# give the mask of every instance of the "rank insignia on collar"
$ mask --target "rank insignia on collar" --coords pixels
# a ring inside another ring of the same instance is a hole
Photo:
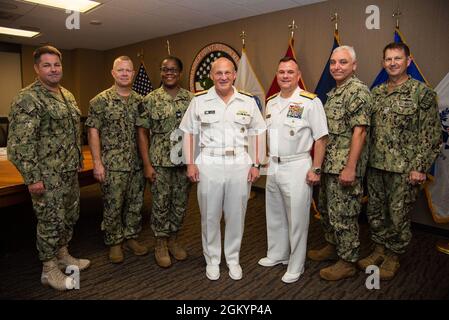
[[[205,113],[204,114],[206,115],[211,114],[215,114],[215,110],[207,110],[203,112]]]
[[[292,118],[302,119],[302,115],[304,107],[303,107],[299,105],[293,104],[289,106],[289,108],[288,112],[287,117]]]

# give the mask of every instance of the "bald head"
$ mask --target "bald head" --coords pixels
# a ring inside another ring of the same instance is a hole
[[[236,78],[236,73],[234,64],[229,58],[222,57],[215,60],[212,64],[210,73],[210,77],[214,83],[215,89],[218,94],[222,96],[225,96],[233,93],[233,83]]]
[[[218,66],[223,67],[223,66],[231,68],[233,72],[235,72],[235,68],[234,64],[229,58],[225,57],[221,57],[212,62],[211,67],[211,72],[213,72],[215,67],[216,69]]]

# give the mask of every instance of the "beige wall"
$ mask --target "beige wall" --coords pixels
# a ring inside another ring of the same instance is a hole
[[[20,54],[16,52],[0,52],[0,70],[6,75],[8,75],[7,80],[0,87],[0,117],[6,117],[9,115],[11,103],[17,92],[21,87],[22,83],[21,74],[21,69]]]
[[[309,90],[314,90],[330,52],[333,35],[333,25],[330,20],[330,15],[336,8],[341,18],[339,29],[343,44],[354,45],[358,55],[358,75],[364,81],[371,84],[380,69],[381,52],[384,46],[393,39],[395,21],[391,16],[397,5],[398,1],[384,0],[330,0],[326,2],[235,21],[155,39],[112,50],[106,52],[105,66],[109,69],[114,57],[123,54],[129,55],[137,63],[137,53],[143,48],[145,53],[145,62],[153,84],[159,84],[158,62],[166,53],[166,40],[170,41],[172,53],[180,57],[185,65],[183,84],[187,86],[188,76],[193,59],[200,49],[213,42],[222,42],[231,46],[240,53],[241,49],[240,31],[245,30],[248,35],[246,45],[249,58],[266,91],[273,78],[277,62],[286,51],[289,37],[288,25],[294,19],[300,25],[295,35],[295,50],[301,66],[305,83]],[[436,86],[449,70],[449,60],[446,55],[449,50],[449,2],[445,0],[408,0],[400,2],[402,14],[400,28],[412,50],[413,55],[432,86]],[[378,5],[381,13],[380,30],[366,30],[365,21],[368,16],[365,12],[365,8],[372,4]]]
[[[200,49],[213,42],[220,42],[230,45],[240,53],[241,49],[240,31],[245,30],[248,36],[246,43],[248,56],[266,91],[273,78],[278,60],[282,57],[287,48],[289,36],[288,26],[294,18],[299,27],[295,35],[295,49],[302,70],[305,83],[309,91],[314,91],[332,46],[333,26],[329,17],[336,8],[341,18],[339,26],[342,43],[353,45],[358,53],[358,76],[370,85],[380,69],[381,51],[385,45],[393,39],[395,21],[391,16],[397,5],[398,1],[384,0],[330,0],[325,2],[216,25],[182,33],[150,40],[135,44],[102,52],[93,50],[81,49],[63,51],[64,59],[64,85],[73,92],[84,115],[87,114],[88,102],[94,95],[111,85],[112,81],[110,71],[114,58],[120,55],[128,55],[132,58],[137,69],[139,62],[136,54],[143,48],[145,55],[144,61],[154,87],[160,83],[158,68],[160,59],[166,55],[166,40],[170,41],[172,52],[183,60],[185,67],[183,85],[188,88],[188,76],[193,59]],[[449,0],[408,0],[400,2],[402,14],[400,26],[416,60],[432,86],[436,86],[449,70],[449,60],[446,55],[449,50]],[[32,66],[32,56],[33,47],[22,46],[22,61],[23,84],[26,85],[33,81],[35,76]],[[365,8],[372,4],[379,6],[381,15],[380,30],[367,30],[365,26],[366,15]]]

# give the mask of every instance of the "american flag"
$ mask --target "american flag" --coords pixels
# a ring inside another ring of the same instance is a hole
[[[143,96],[145,96],[153,90],[153,88],[151,82],[145,69],[145,67],[143,63],[141,63],[136,77],[135,77],[132,89],[138,93]]]

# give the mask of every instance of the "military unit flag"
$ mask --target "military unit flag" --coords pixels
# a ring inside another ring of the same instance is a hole
[[[426,189],[426,194],[432,214],[433,220],[437,223],[449,223],[449,138],[449,72],[438,85],[435,89],[438,96],[438,105],[442,127],[443,145],[441,153],[435,162],[434,169],[434,177]]]
[[[247,56],[245,48],[243,48],[237,71],[237,76],[234,85],[237,89],[250,93],[255,96],[257,102],[260,110],[264,115],[265,105],[265,91],[262,86],[255,73]]]
[[[327,94],[330,90],[336,86],[336,83],[330,72],[330,57],[334,49],[340,46],[340,41],[338,31],[337,29],[334,33],[334,37],[333,46],[330,54],[326,64],[319,81],[315,90],[315,92],[318,96],[324,105],[327,100]]]

